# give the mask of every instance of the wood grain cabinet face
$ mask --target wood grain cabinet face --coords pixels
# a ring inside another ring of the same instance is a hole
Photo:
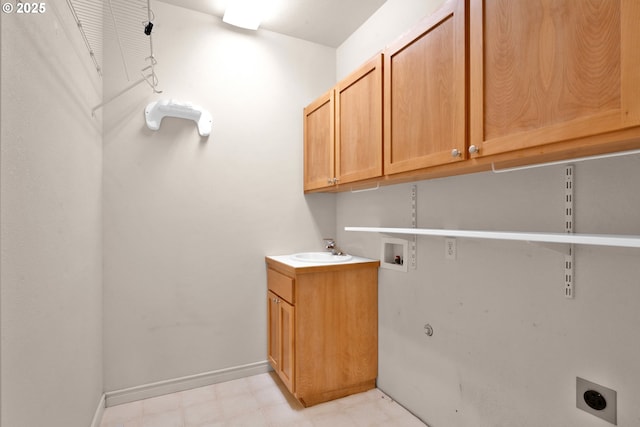
[[[295,390],[294,341],[295,308],[294,279],[269,268],[267,272],[268,290],[267,298],[268,318],[268,360],[275,371],[290,390]]]
[[[409,33],[385,49],[384,80],[384,174],[390,174],[414,170],[463,160],[466,155],[466,40],[465,0],[449,0],[434,14],[428,17]],[[454,148],[460,155],[451,155]]]
[[[267,273],[268,289],[268,358],[271,365],[289,390],[304,406],[310,406],[323,402],[374,388],[377,375],[377,287],[378,261],[363,265],[333,267],[329,266],[311,271],[303,269],[291,269],[286,275],[269,267]],[[295,301],[291,304],[283,299],[282,295],[275,292],[287,293],[287,280]]]
[[[382,171],[382,55],[377,55],[337,85],[336,90],[336,175],[339,184],[348,183],[381,176]]]
[[[372,59],[305,110],[305,191],[339,191],[353,188],[346,183],[361,181],[387,184],[486,171],[495,166],[512,167],[636,149],[640,146],[640,54],[640,0],[445,0],[440,9],[424,19],[384,50],[381,65],[379,57]],[[382,172],[379,167],[379,146],[380,122],[382,126]],[[380,75],[382,79],[382,101],[378,95]],[[377,109],[382,102],[382,121]]]
[[[509,0],[471,1],[470,18],[470,58],[471,116],[470,143],[480,148],[479,155],[490,155],[618,130],[640,124],[640,58],[637,52],[640,41],[640,3],[636,0],[545,0],[531,1]]]
[[[280,377],[288,388],[295,391],[294,344],[294,320],[295,318],[293,305],[281,300],[279,305],[280,358],[278,372]]]
[[[335,175],[335,121],[334,90],[332,89],[323,95],[304,109],[304,191],[321,189],[335,185],[333,179]]]
[[[294,368],[293,338],[294,328],[294,306],[272,292],[268,291],[268,360],[275,371],[290,390],[294,390],[294,377],[295,373]]]
[[[271,365],[276,372],[279,370],[280,362],[280,316],[278,304],[278,296],[269,290],[267,299],[268,327],[268,359]]]
[[[380,54],[368,61],[326,93],[304,109],[304,167],[305,171],[304,190],[308,191],[329,188],[338,184],[344,184],[382,176],[382,55]]]

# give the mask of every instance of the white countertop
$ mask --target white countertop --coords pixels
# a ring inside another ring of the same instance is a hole
[[[295,268],[300,268],[320,266],[339,265],[345,265],[378,261],[378,260],[355,256],[352,255],[352,259],[348,261],[335,263],[336,262],[310,262],[294,260],[290,255],[280,255],[278,256],[268,256],[266,257]]]

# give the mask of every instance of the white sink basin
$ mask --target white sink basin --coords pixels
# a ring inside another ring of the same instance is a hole
[[[294,254],[290,256],[293,260],[297,261],[313,263],[341,263],[349,261],[352,259],[352,255],[334,255],[329,252],[306,252],[304,253],[300,253]]]

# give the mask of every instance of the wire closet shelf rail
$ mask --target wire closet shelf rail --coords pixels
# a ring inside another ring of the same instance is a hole
[[[102,77],[104,56],[103,47],[103,40],[115,40],[121,61],[122,69],[127,81],[132,83],[95,106],[92,110],[92,116],[100,108],[142,83],[147,83],[154,93],[162,93],[158,88],[158,80],[155,70],[157,62],[154,55],[152,31],[154,16],[149,0],[66,0],[86,47],[98,74]],[[138,79],[132,82],[131,70],[140,70]]]

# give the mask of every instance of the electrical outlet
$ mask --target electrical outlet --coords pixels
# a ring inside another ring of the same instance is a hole
[[[446,238],[445,241],[445,258],[451,260],[455,260],[457,256],[456,242],[456,238]]]
[[[611,389],[576,376],[576,407],[604,420],[612,424],[617,425],[617,392]]]

